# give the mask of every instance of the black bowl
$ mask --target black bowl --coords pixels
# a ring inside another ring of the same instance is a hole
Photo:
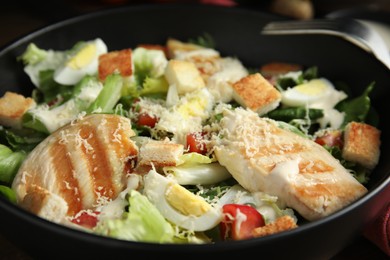
[[[389,127],[385,123],[390,93],[390,71],[371,54],[336,36],[317,35],[261,36],[261,29],[268,21],[281,18],[254,10],[197,5],[147,5],[117,8],[84,15],[57,23],[34,32],[16,41],[2,49],[0,53],[0,95],[9,90],[30,95],[32,86],[20,63],[16,59],[26,48],[29,43],[33,42],[45,49],[68,49],[77,41],[101,37],[112,51],[135,46],[140,43],[150,43],[163,44],[170,36],[184,41],[208,33],[214,38],[218,50],[224,55],[238,56],[247,67],[256,67],[271,61],[281,61],[297,63],[307,66],[317,65],[321,74],[333,81],[343,81],[353,88],[354,93],[360,94],[373,81],[377,82],[371,96],[373,105],[379,114],[381,121],[379,127],[382,131],[381,159],[366,187],[370,190],[365,196],[341,210],[323,219],[302,225],[297,229],[257,239],[201,245],[168,245],[131,242],[102,237],[64,227],[39,218],[0,198],[0,230],[6,237],[37,258],[78,258],[98,259],[103,258],[162,257],[166,256],[185,257],[212,257],[233,256],[243,257],[253,254],[275,258],[310,259],[329,259],[340,251],[359,235],[365,226],[373,221],[390,197],[390,159]]]

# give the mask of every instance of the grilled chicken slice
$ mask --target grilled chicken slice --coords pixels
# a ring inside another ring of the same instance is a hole
[[[122,116],[103,114],[93,114],[80,119],[59,129],[48,137],[31,152],[21,166],[15,178],[12,186],[16,193],[18,203],[26,209],[46,219],[56,219],[59,223],[62,217],[70,217],[85,209],[93,209],[116,197],[125,187],[127,173],[131,172],[138,154],[137,145],[129,138],[135,135],[131,127],[130,120]],[[58,203],[55,211],[46,209],[52,207],[46,203],[52,204],[62,200],[66,203]]]
[[[215,154],[218,160],[233,176],[243,187],[252,192],[260,191],[277,196],[285,205],[294,209],[303,217],[308,220],[316,220],[328,215],[348,205],[366,193],[367,189],[361,184],[327,151],[323,147],[312,141],[289,131],[279,128],[276,121],[259,117],[256,113],[240,108],[233,110],[225,110],[221,125],[222,129],[220,134],[221,138],[215,145]]]

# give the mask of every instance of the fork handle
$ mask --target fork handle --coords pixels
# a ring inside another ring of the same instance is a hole
[[[390,69],[390,53],[388,48],[382,37],[375,31],[366,25],[354,19],[311,19],[313,20],[301,21],[274,21],[267,24],[263,27],[261,33],[267,35],[283,35],[306,34],[321,34],[337,36],[349,41],[354,44],[371,53],[379,60],[383,63]]]

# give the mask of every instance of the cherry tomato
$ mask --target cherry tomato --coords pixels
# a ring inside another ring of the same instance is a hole
[[[248,205],[234,204],[225,204],[222,209],[223,210],[224,218],[220,224],[221,238],[224,240],[232,239],[233,240],[239,240],[251,238],[253,237],[252,233],[252,229],[266,225],[261,214],[253,207]]]
[[[158,118],[156,117],[154,117],[146,113],[140,113],[137,120],[137,124],[141,126],[147,126],[153,128],[156,124],[158,120]]]
[[[336,146],[340,148],[341,149],[343,145],[342,134],[342,132],[338,130],[336,130],[334,131],[328,132],[325,134],[316,138],[315,141],[317,143],[323,146],[335,147]]]
[[[96,226],[97,222],[98,221],[97,216],[99,213],[100,212],[93,212],[91,213],[87,211],[82,211],[82,212],[74,217],[71,221],[72,222],[76,224],[80,225],[87,228],[92,228]]]
[[[187,134],[186,139],[186,144],[188,152],[194,152],[198,153],[203,154],[203,155],[207,153],[207,148],[205,142],[205,133],[198,132],[195,132]]]

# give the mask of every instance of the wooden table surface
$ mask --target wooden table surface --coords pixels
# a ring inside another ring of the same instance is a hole
[[[62,9],[58,14],[51,13],[44,16],[40,13],[29,12],[27,8],[20,9],[19,2],[14,0],[14,4],[9,4],[4,7],[0,8],[0,46],[10,43],[13,40],[47,24],[66,17],[66,7],[61,8],[61,4],[67,1],[53,1],[53,3],[59,5],[59,10]],[[333,258],[331,260],[358,259],[371,259],[379,260],[390,259],[381,250],[363,236],[360,236],[347,247]],[[24,252],[16,245],[7,240],[1,233],[0,236],[0,259],[3,260],[9,259],[16,260],[32,260],[34,259]],[[334,1],[330,1],[334,5]]]

